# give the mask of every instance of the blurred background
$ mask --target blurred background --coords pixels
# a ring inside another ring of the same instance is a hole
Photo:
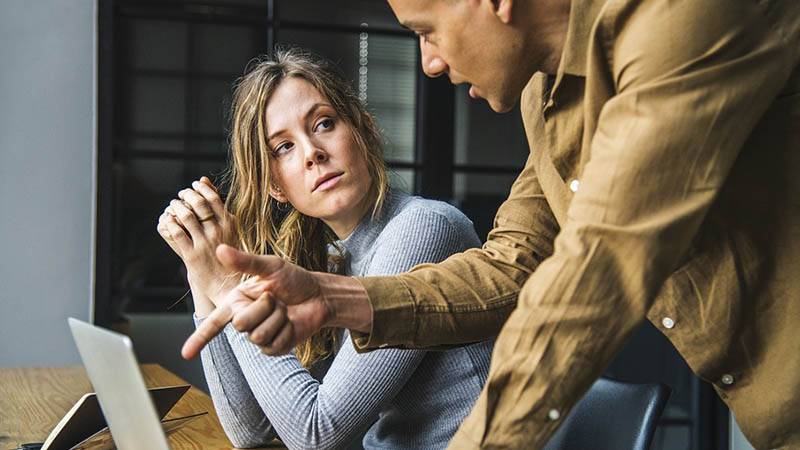
[[[178,191],[205,174],[217,182],[227,166],[228,116],[232,86],[250,60],[279,45],[301,46],[336,61],[377,120],[387,140],[386,155],[394,188],[455,204],[471,218],[480,237],[486,239],[494,214],[526,160],[528,148],[518,109],[506,114],[494,114],[483,100],[470,100],[465,86],[454,87],[445,79],[430,79],[421,74],[416,38],[397,23],[386,2],[375,0],[139,0],[3,0],[0,4],[0,168],[2,172],[0,237],[5,256],[0,263],[0,367],[80,363],[64,320],[70,315],[130,334],[141,362],[157,362],[207,391],[199,361],[182,361],[177,350],[193,328],[187,289],[183,266],[155,231],[158,216]],[[683,360],[659,332],[646,322],[608,370],[607,376],[635,382],[663,381],[674,390],[654,441],[653,449],[749,449],[709,385],[693,376]]]

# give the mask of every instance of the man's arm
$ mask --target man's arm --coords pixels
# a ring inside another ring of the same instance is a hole
[[[512,187],[509,197],[498,210],[492,230],[482,248],[457,254],[438,264],[423,264],[404,275],[358,278],[307,271],[273,256],[248,255],[226,246],[217,249],[217,256],[225,267],[235,271],[256,275],[265,280],[271,298],[287,305],[286,317],[276,321],[272,309],[257,301],[248,306],[240,296],[236,303],[219,307],[201,324],[184,345],[183,356],[190,359],[230,322],[240,331],[252,331],[271,317],[271,327],[266,335],[249,333],[249,339],[269,355],[285,354],[304,338],[323,326],[349,328],[358,351],[388,346],[418,348],[473,342],[495,336],[515,306],[520,288],[539,263],[552,253],[553,240],[558,231],[558,225],[541,190],[531,157]],[[284,326],[291,327],[292,338],[276,343],[273,338]],[[398,327],[396,323],[408,323],[413,325]]]
[[[273,255],[253,255],[242,252],[226,245],[220,245],[216,250],[216,256],[225,268],[254,276],[230,291],[226,297],[205,319],[187,339],[182,348],[182,356],[187,359],[193,358],[231,322],[237,331],[248,332],[249,340],[261,347],[263,353],[274,356],[288,353],[298,344],[323,327],[351,328],[357,330],[368,330],[371,323],[371,312],[369,302],[364,290],[356,280],[350,277],[325,273],[310,272]]]
[[[554,239],[559,230],[558,224],[544,196],[534,169],[535,155],[531,154],[523,170],[512,187],[509,197],[500,207],[494,221],[494,226],[482,248],[459,253],[438,264],[424,264],[411,269],[408,273],[390,277],[357,278],[366,291],[373,312],[370,333],[353,333],[354,342],[359,352],[384,346],[414,348],[430,348],[443,345],[468,343],[494,337],[515,307],[520,289],[539,263],[552,254]],[[410,327],[392,326],[400,320],[414,325]]]
[[[797,61],[796,39],[793,48],[754,2],[729,2],[718,0],[653,1],[613,0],[607,3],[593,33],[586,90],[588,158],[552,257],[543,262],[522,289],[519,304],[498,337],[487,383],[473,410],[451,443],[449,448],[540,448],[580,397],[587,390],[642,319],[666,278],[672,273],[703,220],[749,134],[781,88]]]

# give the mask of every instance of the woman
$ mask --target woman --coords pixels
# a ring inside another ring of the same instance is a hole
[[[214,248],[224,241],[251,253],[275,253],[310,270],[336,270],[355,277],[401,273],[422,262],[437,262],[452,254],[480,244],[470,221],[451,205],[390,191],[381,154],[380,136],[374,121],[344,79],[329,65],[297,50],[278,52],[274,59],[259,63],[237,83],[232,106],[232,167],[230,171],[231,190],[224,207],[211,183],[205,178],[180,193],[160,218],[158,231],[185,262],[195,304],[198,325],[239,281],[239,275],[226,273],[214,256]],[[476,400],[488,372],[492,342],[485,342],[441,352],[392,349],[357,354],[345,330],[326,330],[298,346],[293,354],[269,358],[230,325],[200,353],[212,397],[226,433],[236,447],[257,447],[277,436],[290,448],[344,448],[362,439],[363,448],[444,448]]]

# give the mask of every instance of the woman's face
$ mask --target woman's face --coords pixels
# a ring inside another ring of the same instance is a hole
[[[270,194],[277,200],[283,202],[288,201],[303,214],[321,219],[328,224],[340,238],[348,236],[371,206],[370,189],[372,182],[363,153],[357,144],[350,129],[338,115],[328,100],[311,84],[299,77],[289,77],[281,82],[272,95],[267,105],[266,116],[269,149],[272,155],[271,170],[274,183]]]

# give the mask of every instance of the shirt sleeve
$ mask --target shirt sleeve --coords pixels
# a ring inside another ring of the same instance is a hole
[[[587,79],[608,80],[605,89],[587,85],[587,107],[597,122],[586,122],[586,132],[590,139],[590,158],[583,169],[579,190],[571,202],[564,227],[556,240],[553,255],[542,263],[522,288],[518,305],[498,337],[487,383],[472,411],[452,441],[449,448],[540,448],[643,318],[665,279],[671,274],[704,219],[748,135],[786,81],[797,61],[796,40],[787,40],[755,2],[697,1],[658,2],[613,0],[607,3],[593,34]],[[607,100],[589,97],[607,91]]]
[[[341,448],[360,436],[376,420],[383,405],[395,397],[426,355],[423,350],[384,349],[366,354],[357,353],[348,335],[321,382],[314,378],[292,354],[279,357],[266,356],[241,333],[229,326],[225,329],[226,341],[217,343],[209,354],[206,372],[216,378],[209,383],[215,403],[221,405],[220,417],[226,429],[239,433],[242,443],[256,443],[263,435],[270,437],[272,428],[289,449],[326,449]],[[390,222],[376,243],[377,249],[367,269],[369,275],[385,275],[400,272],[420,263],[440,261],[448,255],[479,243],[474,231],[439,214],[423,212],[419,214],[401,214]],[[226,342],[237,362],[232,363],[225,348]],[[222,370],[218,364],[233,365],[237,370]],[[238,393],[236,398],[225,398],[229,392]],[[237,405],[241,401],[241,412],[230,406]],[[255,412],[254,403],[260,413]]]
[[[498,210],[491,230],[483,247],[455,254],[438,264],[424,264],[413,268],[407,273],[390,277],[370,277],[358,278],[369,296],[373,312],[373,325],[370,333],[351,332],[359,352],[385,346],[413,348],[432,348],[444,345],[469,343],[495,337],[516,304],[520,288],[538,264],[552,253],[554,239],[560,228],[544,196],[534,169],[533,155],[528,157],[525,167],[513,185],[508,198]],[[399,321],[413,325],[409,327],[392,326]]]

